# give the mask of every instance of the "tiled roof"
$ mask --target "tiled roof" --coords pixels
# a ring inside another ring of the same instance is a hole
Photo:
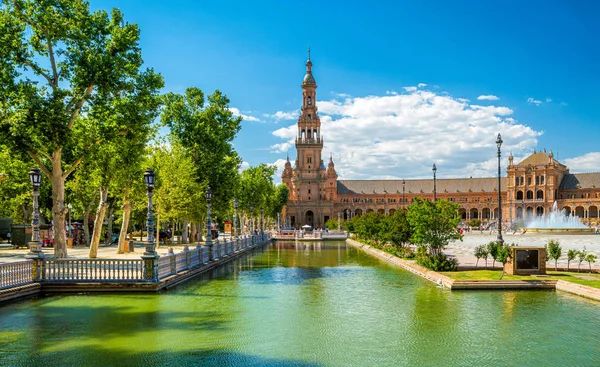
[[[337,190],[339,194],[384,194],[385,191],[389,194],[395,194],[402,193],[402,180],[337,180]],[[436,179],[436,190],[438,194],[448,193],[469,192],[470,189],[473,192],[493,192],[497,187],[498,183],[497,178],[461,178],[457,179]],[[405,191],[406,194],[429,194],[433,193],[433,179],[424,179],[422,180],[406,180]],[[501,191],[506,191],[508,178],[504,177],[501,180]]]
[[[549,155],[545,152],[536,152],[538,153],[534,153],[517,164],[515,165],[518,166],[525,166],[530,165],[534,166],[539,165],[545,165],[550,163],[551,159]],[[562,165],[561,163],[555,160],[554,161],[554,162],[560,165]]]
[[[569,174],[564,176],[560,186],[560,190],[572,190],[579,189],[596,188],[600,188],[600,172],[596,172],[594,173],[585,173]]]

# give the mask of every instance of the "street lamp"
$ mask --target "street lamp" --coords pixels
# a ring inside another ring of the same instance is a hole
[[[341,229],[341,214],[342,213],[338,212],[338,233]]]
[[[67,206],[68,208],[68,212],[69,216],[68,221],[68,237],[71,238],[72,238],[71,221],[71,215],[72,205],[70,202]]]
[[[436,200],[436,173],[437,169],[435,163],[434,163],[432,168],[433,174],[433,193],[434,203]]]
[[[496,143],[497,147],[498,167],[498,211],[499,219],[498,232],[497,241],[502,245],[504,241],[502,237],[502,214],[501,191],[501,167],[500,163],[501,159],[501,146],[503,142],[501,138],[500,132],[497,137]]]
[[[29,172],[30,180],[32,187],[33,210],[32,221],[32,238],[29,247],[30,251],[26,256],[26,258],[43,258],[44,256],[41,248],[42,244],[40,238],[40,216],[38,203],[39,191],[41,180],[41,171],[36,167]]]
[[[254,221],[253,214],[254,206],[252,203],[250,206],[250,231],[252,235],[254,231]]]
[[[264,233],[263,226],[263,220],[264,210],[262,207],[260,210],[260,233],[262,234]]]
[[[406,183],[404,179],[402,181],[402,202],[404,208],[405,205],[405,187]]]
[[[237,211],[239,203],[237,198],[234,198],[233,202],[234,208],[234,237],[237,238],[238,236],[238,232],[237,228],[238,224],[237,219]]]
[[[146,250],[144,255],[156,255],[155,249],[154,228],[154,222],[152,208],[153,210],[152,200],[153,192],[155,181],[155,174],[152,169],[147,168],[144,174],[144,179],[146,186],[147,190],[148,204],[147,203],[148,208],[146,225],[147,227],[147,237]]]
[[[207,211],[207,234],[205,244],[209,246],[212,245],[212,237],[210,211],[211,202],[212,198],[212,191],[210,187],[211,186],[208,186],[206,191]]]

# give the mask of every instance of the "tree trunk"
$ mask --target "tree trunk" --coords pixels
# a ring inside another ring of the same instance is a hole
[[[114,210],[112,206],[108,208],[107,221],[107,229],[105,241],[105,245],[107,246],[111,245],[112,238],[113,232],[112,228],[113,226],[113,216]]]
[[[557,271],[557,260],[559,259],[555,259],[555,271]]]
[[[493,261],[493,265],[492,267],[494,270],[495,266],[495,258]]]
[[[504,266],[502,267],[502,271],[501,275],[500,280],[502,280],[504,273]]]
[[[118,245],[117,254],[123,254],[125,251],[125,245],[127,240],[126,236],[127,234],[130,217],[131,211],[131,204],[128,198],[128,194],[127,193],[122,206],[123,214],[122,222],[119,239]]]
[[[107,199],[108,195],[108,188],[100,188],[100,199],[98,207],[96,211],[96,217],[94,223],[94,228],[91,241],[90,246],[89,258],[97,258],[98,247],[103,226],[103,223],[107,207],[108,207]]]
[[[590,273],[592,273],[591,264],[591,262],[589,262],[589,267]]]
[[[183,244],[187,244],[188,242],[188,221],[186,220],[183,221],[182,236],[182,242]]]
[[[570,269],[569,265],[570,267],[570,261],[568,261],[567,272],[569,272],[569,267]]]
[[[54,254],[56,258],[65,258],[68,256],[67,251],[67,245],[65,225],[66,210],[64,206],[64,182],[61,158],[62,153],[60,149],[52,153],[52,168],[50,180],[52,185],[52,215],[54,235]]]
[[[487,269],[487,262],[488,260],[486,256],[485,261],[485,269]]]
[[[478,267],[478,264],[479,258],[477,258],[476,263],[476,267]]]

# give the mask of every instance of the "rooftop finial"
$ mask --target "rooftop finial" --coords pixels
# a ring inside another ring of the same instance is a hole
[[[310,62],[310,44],[308,47],[308,59]]]

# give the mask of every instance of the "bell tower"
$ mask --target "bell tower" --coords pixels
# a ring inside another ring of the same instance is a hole
[[[282,182],[290,188],[286,213],[292,217],[291,223],[296,226],[307,224],[317,228],[322,227],[327,219],[332,218],[333,200],[337,199],[335,193],[337,176],[331,157],[327,168],[322,158],[323,138],[321,134],[321,124],[316,103],[316,93],[317,85],[312,70],[313,64],[310,57],[310,49],[309,47],[305,75],[302,82],[302,101],[301,112],[297,122],[297,135],[295,141],[297,156],[293,168],[288,158],[282,178]]]

